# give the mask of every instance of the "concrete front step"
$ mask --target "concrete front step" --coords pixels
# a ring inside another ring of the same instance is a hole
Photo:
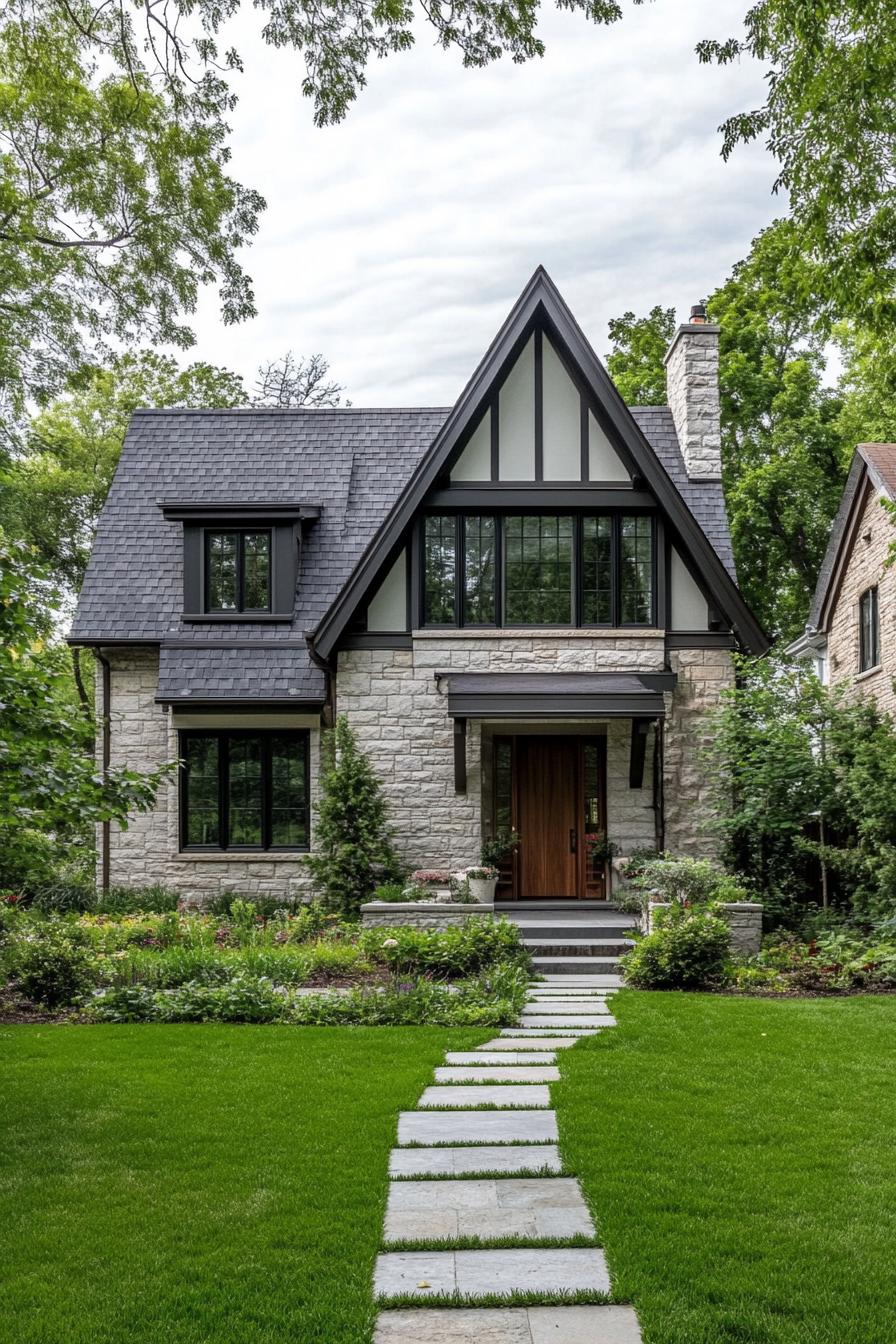
[[[565,942],[632,943],[632,929],[621,925],[611,926],[572,924],[546,924],[518,926],[519,933],[522,941],[528,945],[535,942]]]
[[[545,1109],[517,1110],[473,1110],[400,1112],[398,1126],[398,1145],[418,1144],[429,1146],[441,1144],[476,1143],[555,1143],[557,1139],[557,1125],[554,1111]]]
[[[532,955],[532,968],[536,973],[556,975],[618,975],[618,959],[583,955],[579,955],[564,957]]]
[[[523,939],[524,945],[533,957],[570,958],[593,957],[601,959],[615,960],[624,955],[634,946],[633,942],[624,940],[560,939],[555,938],[539,939]]]
[[[435,1294],[457,1294],[471,1298],[518,1292],[549,1294],[568,1292],[610,1293],[610,1281],[603,1252],[594,1248],[542,1249],[524,1249],[459,1251],[385,1252],[378,1255],[374,1277],[374,1294],[379,1298],[408,1294],[423,1300]]]
[[[389,1171],[390,1177],[463,1176],[480,1172],[498,1172],[510,1174],[518,1172],[547,1170],[551,1172],[561,1172],[562,1165],[556,1144],[507,1144],[447,1147],[394,1148],[390,1155]]]
[[[635,1311],[629,1307],[609,1305],[518,1308],[418,1308],[381,1312],[377,1324],[373,1344],[641,1344],[641,1335]]]
[[[462,1109],[490,1106],[501,1108],[521,1108],[525,1109],[546,1108],[551,1104],[548,1086],[511,1084],[490,1086],[477,1084],[469,1086],[432,1086],[426,1088],[418,1103],[418,1108],[431,1110]]]
[[[576,1180],[568,1177],[546,1178],[469,1179],[450,1181],[428,1180],[393,1182],[389,1190],[384,1233],[385,1243],[478,1237],[483,1240],[594,1236],[594,1227]]]

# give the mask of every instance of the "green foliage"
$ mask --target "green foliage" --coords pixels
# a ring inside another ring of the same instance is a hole
[[[413,898],[407,893],[413,889],[400,882],[392,882],[378,885],[373,892],[373,901],[392,903],[407,902]]]
[[[357,918],[362,903],[370,900],[378,884],[400,880],[404,873],[403,866],[395,852],[387,819],[387,807],[381,786],[345,717],[340,715],[333,730],[323,735],[322,746],[321,798],[317,804],[316,851],[305,859],[321,896],[330,908],[346,918]]]
[[[223,72],[239,62],[233,53],[216,61],[210,31],[223,16],[218,5],[177,6],[199,12],[199,42],[187,40],[158,10],[146,10],[147,32],[137,33],[140,9],[127,3],[47,5],[37,0],[10,0],[0,21],[0,122],[4,151],[0,165],[0,263],[4,279],[4,301],[0,331],[0,397],[9,421],[20,417],[28,398],[43,404],[107,337],[189,345],[194,337],[181,318],[195,309],[201,286],[217,283],[225,322],[239,321],[255,312],[250,282],[236,258],[253,234],[265,202],[228,175],[227,116],[234,103]]]
[[[683,905],[703,905],[719,901],[737,901],[746,899],[745,891],[732,882],[729,876],[709,860],[662,854],[645,859],[631,877],[632,884],[646,896],[651,895],[660,900]]]
[[[849,696],[848,688],[823,688],[806,664],[778,665],[760,659],[738,661],[739,686],[725,693],[707,749],[707,767],[718,784],[719,828],[724,839],[726,863],[769,905],[785,909],[789,902],[819,898],[810,877],[815,861],[823,860],[838,878],[853,910],[874,915],[896,912],[896,730],[890,717],[880,712],[874,702]],[[825,826],[824,838],[809,839],[807,823],[820,815]]]
[[[520,940],[517,926],[509,921],[471,917],[460,925],[437,930],[427,930],[407,927],[364,929],[361,934],[360,943],[370,957],[402,973],[427,975],[446,979],[470,974],[500,962],[511,962],[524,967],[528,965],[528,956]]]
[[[679,907],[658,914],[658,926],[651,934],[639,939],[634,948],[620,960],[627,984],[635,988],[693,990],[716,987],[725,983],[728,977],[729,945],[729,930],[726,922],[707,912],[686,910]]]
[[[69,1006],[97,983],[97,965],[89,947],[70,926],[54,921],[49,921],[39,927],[30,924],[26,933],[12,943],[10,963],[13,977],[18,989],[24,996],[49,1009]]]
[[[838,993],[856,991],[893,990],[896,986],[896,930],[890,921],[890,927],[883,926],[870,934],[853,927],[829,928],[808,941],[796,933],[779,933],[767,939],[760,954],[734,967],[734,984],[741,989],[761,989],[784,993]]]
[[[244,405],[248,399],[240,377],[201,361],[181,368],[174,358],[149,351],[115,356],[107,366],[88,369],[59,397],[30,419],[22,452],[9,463],[3,509],[5,527],[34,547],[37,555],[75,594],[80,589],[100,511],[108,493],[132,413],[139,408],[187,407],[222,408]]]
[[[483,838],[480,855],[482,864],[487,867],[499,869],[502,863],[513,855],[520,845],[520,835],[514,828],[502,830],[492,836]]]
[[[763,106],[730,117],[723,125],[723,155],[728,158],[737,144],[763,138],[781,166],[776,186],[787,191],[803,255],[818,258],[818,294],[837,318],[846,312],[863,325],[885,333],[892,332],[896,315],[896,226],[892,205],[892,180],[896,159],[896,46],[891,5],[858,0],[755,0],[746,14],[744,36],[722,42],[708,41],[698,44],[699,59],[726,64],[745,54],[758,60],[767,74],[767,96]]]
[[[6,541],[0,532],[0,804],[0,886],[27,886],[53,856],[70,860],[73,850],[90,851],[90,829],[95,822],[113,819],[125,828],[130,812],[149,810],[164,769],[147,776],[120,767],[99,775],[93,757],[93,724],[73,702],[65,647],[46,638],[55,595],[24,545]]]
[[[663,358],[676,330],[675,309],[655,305],[646,317],[640,319],[631,311],[609,321],[609,333],[613,348],[607,359],[607,368],[619,391],[627,405],[666,405],[666,384]]]

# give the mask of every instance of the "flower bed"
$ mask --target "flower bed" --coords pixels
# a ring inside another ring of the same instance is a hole
[[[42,1012],[86,1020],[125,1021],[379,1022],[496,1025],[512,1020],[522,1002],[528,962],[515,927],[505,921],[469,920],[461,927],[438,930],[391,928],[365,929],[339,921],[314,905],[264,916],[249,902],[236,900],[225,916],[171,911],[160,914],[50,916],[7,907],[0,923],[0,974],[7,1016],[29,1021]],[[326,993],[334,988],[349,991],[336,996]]]

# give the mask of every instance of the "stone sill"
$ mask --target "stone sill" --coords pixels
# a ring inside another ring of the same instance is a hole
[[[233,863],[237,862],[264,863],[295,863],[305,861],[309,851],[281,851],[222,851],[217,853],[195,852],[175,852],[168,861],[182,863]]]
[[[883,664],[878,664],[858,674],[855,678],[855,683],[858,684],[867,680],[877,675],[883,671]]]
[[[533,638],[552,639],[586,639],[590,640],[651,639],[664,642],[665,631],[650,627],[595,627],[589,628],[556,626],[550,627],[536,627],[532,627],[468,628],[416,629],[411,632],[412,640],[419,641],[497,640],[504,642],[512,640],[529,640]]]

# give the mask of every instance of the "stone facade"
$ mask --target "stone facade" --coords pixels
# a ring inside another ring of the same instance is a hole
[[[112,885],[141,886],[159,884],[179,890],[188,903],[201,903],[220,893],[277,895],[292,901],[310,894],[311,883],[300,857],[265,853],[228,856],[179,853],[178,781],[174,775],[159,788],[154,807],[149,813],[132,817],[126,831],[113,822],[110,828],[110,877]],[[219,716],[174,714],[154,701],[158,686],[158,652],[150,649],[134,651],[107,650],[111,666],[110,765],[149,772],[178,757],[177,728],[203,726],[310,727],[311,798],[315,798],[319,755],[319,732],[317,719],[260,714]],[[97,678],[97,718],[101,720],[101,678]]]
[[[712,828],[718,782],[710,777],[702,755],[711,738],[711,714],[718,708],[720,694],[734,685],[733,663],[728,650],[719,648],[672,650],[669,656],[671,669],[677,673],[678,681],[675,691],[667,697],[667,715],[664,731],[664,776],[665,844],[668,851],[698,857],[713,857],[718,847]]]
[[[721,480],[721,440],[719,374],[719,326],[707,324],[688,323],[680,326],[665,357],[668,401],[679,438],[689,477],[693,480]]]
[[[508,723],[469,722],[467,739],[468,789],[464,796],[454,792],[453,724],[447,713],[446,685],[435,674],[443,670],[538,671],[663,670],[665,658],[663,632],[641,631],[636,634],[565,631],[444,632],[415,634],[412,649],[344,651],[340,653],[336,683],[337,711],[345,713],[384,784],[399,851],[411,867],[460,868],[475,865],[491,814],[490,744],[495,732],[508,732]],[[276,895],[290,900],[311,895],[311,882],[300,856],[264,853],[224,855],[179,853],[178,783],[175,775],[161,785],[153,811],[133,818],[126,831],[114,824],[110,828],[110,874],[113,885],[164,885],[178,889],[188,902],[202,902],[219,893]],[[683,854],[711,855],[714,846],[708,825],[713,795],[698,755],[707,733],[706,716],[731,678],[730,656],[724,650],[684,650],[670,655],[680,683],[667,700],[664,781],[667,847]],[[299,726],[311,729],[311,794],[316,795],[319,754],[319,724],[315,718],[266,714],[213,716],[170,710],[157,704],[158,653],[148,650],[109,653],[112,669],[111,764],[147,771],[177,759],[179,727]],[[607,833],[623,854],[656,844],[653,733],[648,739],[642,788],[629,787],[630,723],[626,718],[591,722],[514,723],[513,732],[588,733],[607,736]]]
[[[493,910],[485,906],[459,903],[405,903],[371,902],[361,906],[362,925],[377,927],[393,927],[397,926],[432,929],[463,925],[471,918],[493,919]]]
[[[881,496],[872,488],[865,503],[841,585],[830,619],[827,642],[827,652],[831,682],[851,680],[862,693],[874,697],[882,708],[896,714],[896,693],[893,688],[896,675],[896,568],[885,568],[888,550],[893,538],[892,522],[880,503]],[[859,673],[859,601],[863,592],[877,584],[879,594],[880,666],[864,673]]]

